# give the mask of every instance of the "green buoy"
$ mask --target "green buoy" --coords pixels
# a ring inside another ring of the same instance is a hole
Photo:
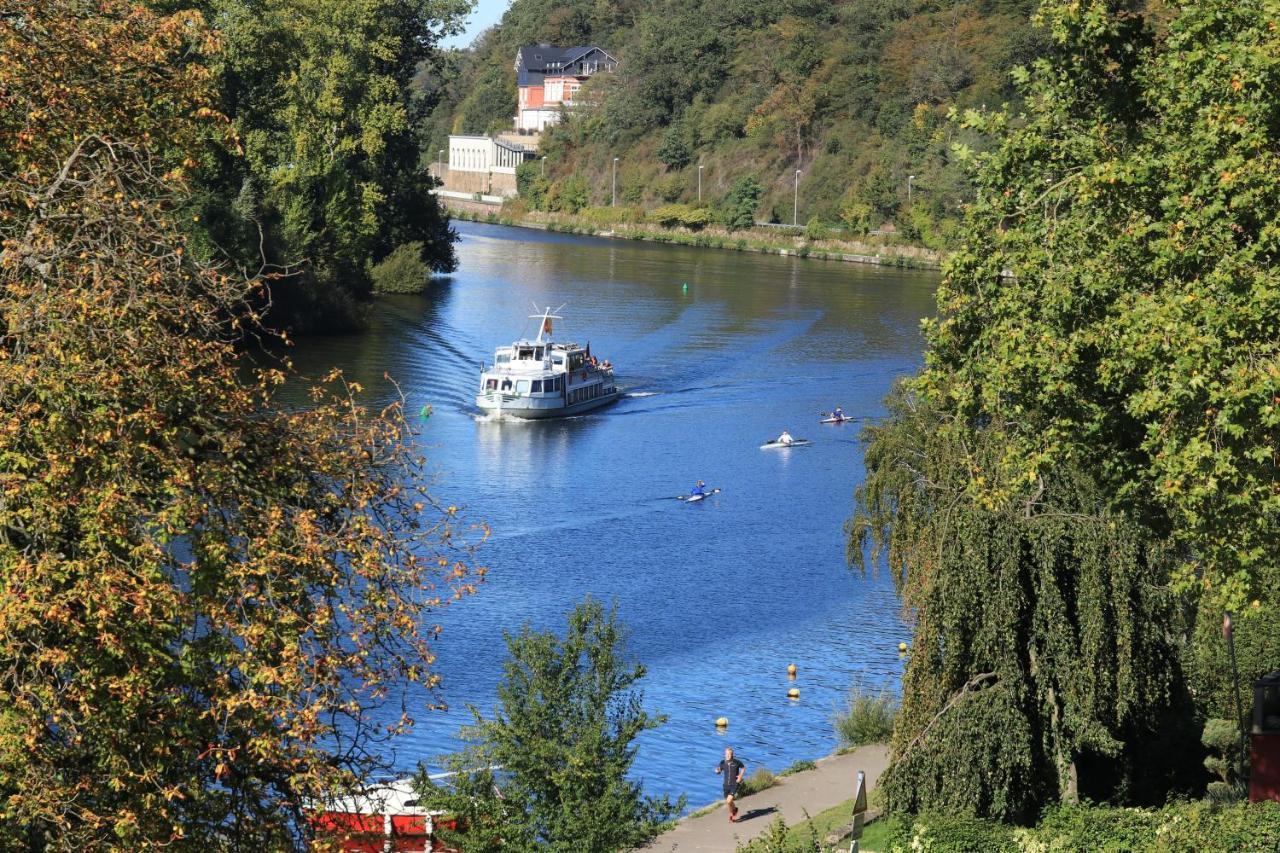
[[[688,284],[689,283],[685,282],[682,285],[682,293],[687,294],[688,288]]]

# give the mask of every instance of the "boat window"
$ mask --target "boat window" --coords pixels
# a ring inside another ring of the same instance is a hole
[[[510,362],[511,358],[509,354],[500,354],[496,356],[495,361],[498,364],[505,364]]]
[[[533,352],[532,348],[523,348],[519,350],[519,359],[524,360],[531,359],[533,356]]]
[[[496,379],[487,379],[485,386],[487,390],[494,390],[497,388],[498,382]]]
[[[506,391],[511,390],[512,386],[512,382],[509,378],[502,381],[501,390]]]
[[[534,393],[541,393],[543,389],[543,380],[533,380],[531,391]]]
[[[519,394],[528,394],[530,389],[530,380],[519,380],[516,384],[516,392]]]
[[[565,362],[565,357],[561,354],[556,354],[552,356],[553,363],[557,365],[563,365]]]
[[[544,347],[536,347],[534,353],[534,360],[542,360],[544,356]]]

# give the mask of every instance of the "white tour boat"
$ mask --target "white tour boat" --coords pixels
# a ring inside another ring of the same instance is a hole
[[[558,417],[578,414],[613,402],[618,396],[612,365],[591,355],[589,343],[585,348],[574,343],[557,343],[550,340],[554,320],[563,319],[548,309],[529,317],[539,320],[539,332],[535,340],[521,339],[509,346],[496,348],[493,366],[481,365],[480,389],[476,399],[477,405],[487,413],[529,419]]]

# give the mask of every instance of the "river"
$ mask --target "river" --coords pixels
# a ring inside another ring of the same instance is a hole
[[[373,306],[368,329],[359,335],[304,339],[292,355],[304,376],[338,366],[381,401],[394,393],[382,375],[394,377],[413,411],[433,407],[420,435],[438,480],[433,493],[493,527],[477,559],[491,570],[479,593],[431,617],[445,626],[436,648],[448,711],[418,713],[416,729],[395,743],[394,763],[406,770],[455,748],[468,703],[490,710],[505,653],[503,630],[562,628],[566,612],[587,594],[616,604],[628,631],[628,653],[646,666],[645,705],[670,720],[642,740],[634,772],[650,793],[688,794],[692,808],[717,798],[720,783],[711,771],[726,744],[748,763],[780,770],[796,760],[821,757],[837,746],[830,720],[852,682],[896,687],[902,664],[896,646],[909,638],[888,576],[857,574],[846,565],[844,526],[863,471],[859,424],[819,425],[818,414],[840,403],[849,415],[875,420],[894,380],[917,369],[921,360],[920,318],[932,312],[936,273],[572,236],[462,222],[459,270],[421,297],[382,297]],[[492,361],[493,348],[535,331],[533,305],[565,308],[556,336],[591,343],[593,354],[612,360],[626,397],[609,408],[581,417],[547,422],[490,422],[480,417],[473,401],[480,361]],[[815,443],[806,449],[761,451],[758,445],[784,428]],[[675,501],[700,477],[723,492],[699,505]],[[731,721],[723,733],[713,723],[723,715]],[[800,670],[794,683],[786,677],[791,662]]]

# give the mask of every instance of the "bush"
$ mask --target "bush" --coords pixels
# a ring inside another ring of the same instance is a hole
[[[531,210],[542,210],[546,209],[550,183],[542,174],[543,165],[538,162],[524,162],[517,166],[516,171],[517,192],[520,199],[524,201]]]
[[[1001,823],[965,816],[948,816],[933,814],[923,814],[915,816],[903,817],[896,816],[890,819],[890,830],[884,845],[884,853],[913,853],[918,850],[933,853],[1018,853],[1019,847],[1012,828]],[[1060,848],[1066,850],[1098,849],[1092,846]]]
[[[649,220],[668,228],[684,227],[694,231],[700,230],[712,222],[711,212],[705,208],[697,208],[682,204],[671,204],[652,209],[647,215]]]
[[[899,706],[898,699],[889,691],[869,692],[858,686],[850,690],[845,709],[834,716],[833,724],[842,746],[851,748],[873,743],[886,742],[892,733]]]
[[[1239,851],[1243,853],[1273,853],[1280,848],[1280,803],[1241,803],[1223,807],[1202,801],[1174,804],[1158,810],[1091,806],[1064,806],[1049,810],[1039,825],[1025,834],[1041,850],[1107,850],[1158,853],[1162,851]]]
[[[399,246],[378,263],[372,266],[370,273],[374,291],[378,293],[420,293],[425,289],[430,271],[422,258],[424,246],[421,241],[412,241]]]
[[[805,239],[813,241],[829,239],[831,235],[831,229],[815,217],[809,220],[805,227]]]
[[[799,827],[793,828],[788,826],[781,815],[776,816],[771,824],[761,835],[747,843],[737,846],[738,853],[819,853],[822,848],[815,828],[806,813],[806,825],[803,832]]]
[[[580,175],[574,174],[550,185],[546,201],[547,209],[551,211],[561,211],[566,213],[575,214],[588,205],[589,199],[585,178]]]
[[[737,797],[743,797],[766,790],[777,784],[777,776],[766,767],[760,766],[745,777],[739,786]]]
[[[764,193],[763,189],[754,176],[747,176],[737,181],[721,201],[718,210],[720,222],[729,230],[738,230],[753,227],[755,220],[755,215]]]
[[[786,776],[810,770],[816,769],[816,763],[810,760],[800,760],[791,764],[778,775],[781,776]]]
[[[688,177],[678,172],[674,172],[664,176],[655,183],[655,192],[662,201],[669,203],[678,201],[687,189]]]

